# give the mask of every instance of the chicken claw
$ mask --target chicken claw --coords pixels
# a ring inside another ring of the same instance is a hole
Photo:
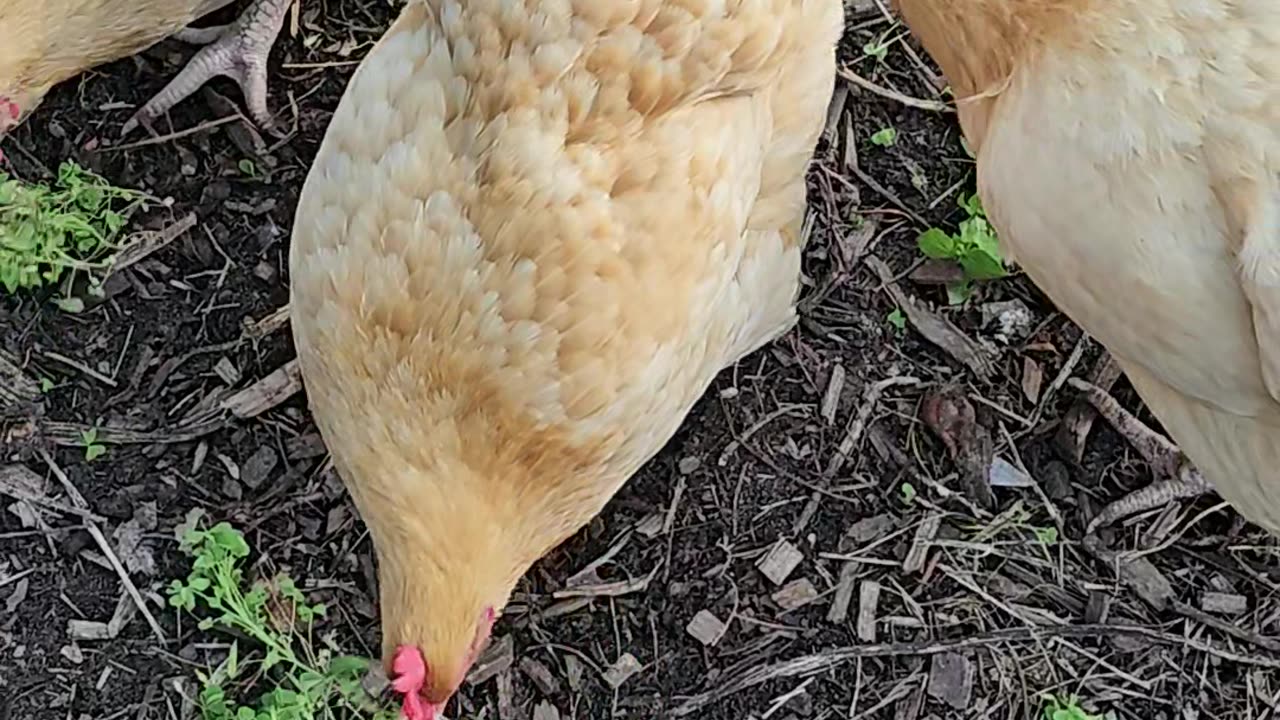
[[[232,24],[223,27],[187,28],[175,34],[174,38],[193,44],[205,45],[170,83],[136,112],[123,126],[121,136],[127,135],[140,124],[150,125],[152,121],[186,98],[214,76],[225,75],[235,80],[242,88],[250,115],[261,127],[269,129],[274,125],[268,107],[267,65],[269,53],[280,31],[292,0],[257,0]]]
[[[1115,399],[1100,388],[1077,378],[1070,378],[1069,384],[1084,395],[1085,399],[1129,442],[1148,463],[1156,477],[1162,478],[1107,505],[1088,525],[1087,534],[1091,535],[1098,529],[1124,517],[1162,506],[1173,500],[1195,497],[1212,492],[1214,488],[1192,464],[1175,444],[1152,430],[1121,406]]]

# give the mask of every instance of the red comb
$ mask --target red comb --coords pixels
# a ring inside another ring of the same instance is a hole
[[[414,647],[402,645],[398,647],[392,661],[392,670],[395,676],[391,683],[393,690],[404,695],[402,708],[405,720],[432,720],[422,702],[420,695],[426,676],[426,666],[420,651]]]

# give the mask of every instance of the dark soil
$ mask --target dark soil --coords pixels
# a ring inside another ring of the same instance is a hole
[[[815,223],[805,270],[811,284],[801,327],[723,374],[669,446],[630,482],[597,520],[532,570],[494,635],[514,639],[514,663],[500,677],[465,686],[457,717],[528,718],[545,702],[563,717],[700,718],[1039,718],[1042,693],[1077,694],[1089,709],[1123,718],[1266,718],[1280,693],[1275,564],[1271,540],[1224,509],[1198,517],[1215,499],[1144,515],[1101,534],[1117,550],[1156,547],[1144,576],[1171,583],[1163,599],[1143,598],[1082,544],[1084,525],[1101,504],[1149,481],[1149,470],[1103,421],[1096,424],[1079,463],[1059,438],[1062,415],[1077,402],[1072,390],[1049,387],[1062,368],[1085,377],[1103,356],[1021,276],[980,284],[966,306],[949,307],[942,286],[920,280],[916,236],[930,224],[950,229],[963,217],[955,199],[973,191],[973,168],[951,114],[922,110],[841,83],[841,104],[811,176]],[[130,108],[161,88],[191,52],[174,41],[91,72],[57,90],[4,147],[18,176],[39,180],[70,157],[119,184],[171,200],[134,221],[159,230],[194,212],[197,226],[107,284],[108,298],[80,315],[62,312],[43,294],[0,299],[0,338],[26,374],[55,384],[24,417],[1,417],[0,450],[46,479],[49,498],[73,504],[39,452],[46,447],[108,534],[152,503],[159,520],[143,541],[156,558],[153,572],[131,572],[165,631],[164,647],[137,616],[113,640],[71,640],[68,621],[110,619],[124,591],[79,517],[46,508],[39,523],[0,511],[0,720],[180,718],[197,669],[217,663],[227,638],[198,632],[164,604],[164,586],[187,571],[172,531],[194,507],[242,528],[255,551],[254,572],[286,570],[331,610],[319,628],[348,652],[374,656],[378,647],[375,580],[369,538],[331,470],[300,395],[263,414],[178,443],[163,434],[211,393],[248,386],[293,358],[287,327],[249,340],[244,330],[287,303],[286,253],[292,212],[309,164],[351,70],[393,18],[385,4],[307,3],[298,37],[283,36],[276,47],[271,100],[292,130],[280,141],[237,120],[215,125],[241,102],[238,88],[222,79],[176,109],[156,140],[112,148]],[[919,417],[922,397],[949,384],[963,388],[1001,458],[1025,467],[1037,488],[997,488],[994,513],[980,514],[958,497],[963,471]],[[868,81],[934,103],[942,96],[899,41],[881,61],[862,52],[868,42],[904,34],[875,11],[852,15],[842,65]],[[873,267],[884,261],[903,291],[990,353],[993,371],[986,380],[907,323],[898,328],[895,300]],[[805,556],[786,580],[810,582],[819,597],[791,611],[755,563],[782,539]],[[619,545],[599,574],[604,581],[652,577],[646,587],[620,596],[565,600],[553,597],[569,577]],[[108,442],[106,454],[89,463],[74,433],[88,427],[157,431],[142,442]],[[983,318],[983,307],[1014,299],[1031,311],[1025,331],[1003,340]],[[841,469],[827,471],[876,382],[910,376],[918,383],[886,385]],[[703,609],[730,624],[718,644],[707,648],[685,630]],[[866,609],[879,650],[855,630],[866,580],[881,587],[878,605]],[[1232,615],[1201,612],[1205,592],[1245,597],[1245,610]],[[615,690],[601,676],[625,652],[643,667]],[[854,592],[846,618],[827,618],[843,580]],[[885,126],[897,129],[897,142],[886,149],[868,139]],[[515,709],[498,707],[499,687],[509,680]],[[1122,379],[1113,391],[1131,409],[1138,402]],[[538,665],[549,670],[553,682],[534,683]],[[940,519],[932,538],[916,536]]]

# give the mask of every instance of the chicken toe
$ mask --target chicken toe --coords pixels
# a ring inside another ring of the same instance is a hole
[[[1158,479],[1150,485],[1133,492],[1105,506],[1088,525],[1087,533],[1092,534],[1099,528],[1125,517],[1162,506],[1173,500],[1195,497],[1212,492],[1214,488],[1191,463],[1174,443],[1152,430],[1100,388],[1077,378],[1069,380],[1072,387],[1082,392],[1085,398],[1145,459]]]
[[[152,121],[189,96],[210,79],[219,75],[231,77],[241,86],[251,118],[263,128],[270,129],[273,124],[267,101],[268,90],[267,67],[269,53],[280,31],[292,0],[257,0],[233,23],[224,27],[188,28],[178,32],[174,37],[188,43],[205,45],[170,83],[136,112],[123,126],[121,136],[127,135],[140,124],[150,125]]]

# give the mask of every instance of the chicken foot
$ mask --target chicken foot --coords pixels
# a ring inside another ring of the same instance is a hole
[[[1150,465],[1156,481],[1105,506],[1087,527],[1087,534],[1092,534],[1098,529],[1124,517],[1162,506],[1173,500],[1195,497],[1212,492],[1214,488],[1192,464],[1175,444],[1150,428],[1125,409],[1107,392],[1096,386],[1077,378],[1070,378],[1069,384],[1084,395],[1085,399],[1125,438]]]
[[[140,124],[148,125],[214,77],[224,75],[236,81],[242,89],[250,115],[258,125],[269,130],[274,125],[268,106],[267,62],[270,51],[280,31],[292,0],[257,0],[234,22],[225,26],[202,28],[185,28],[172,36],[188,44],[205,45],[169,84],[138,110],[123,126],[121,136],[127,135]],[[227,3],[222,0],[214,0],[212,8]]]

